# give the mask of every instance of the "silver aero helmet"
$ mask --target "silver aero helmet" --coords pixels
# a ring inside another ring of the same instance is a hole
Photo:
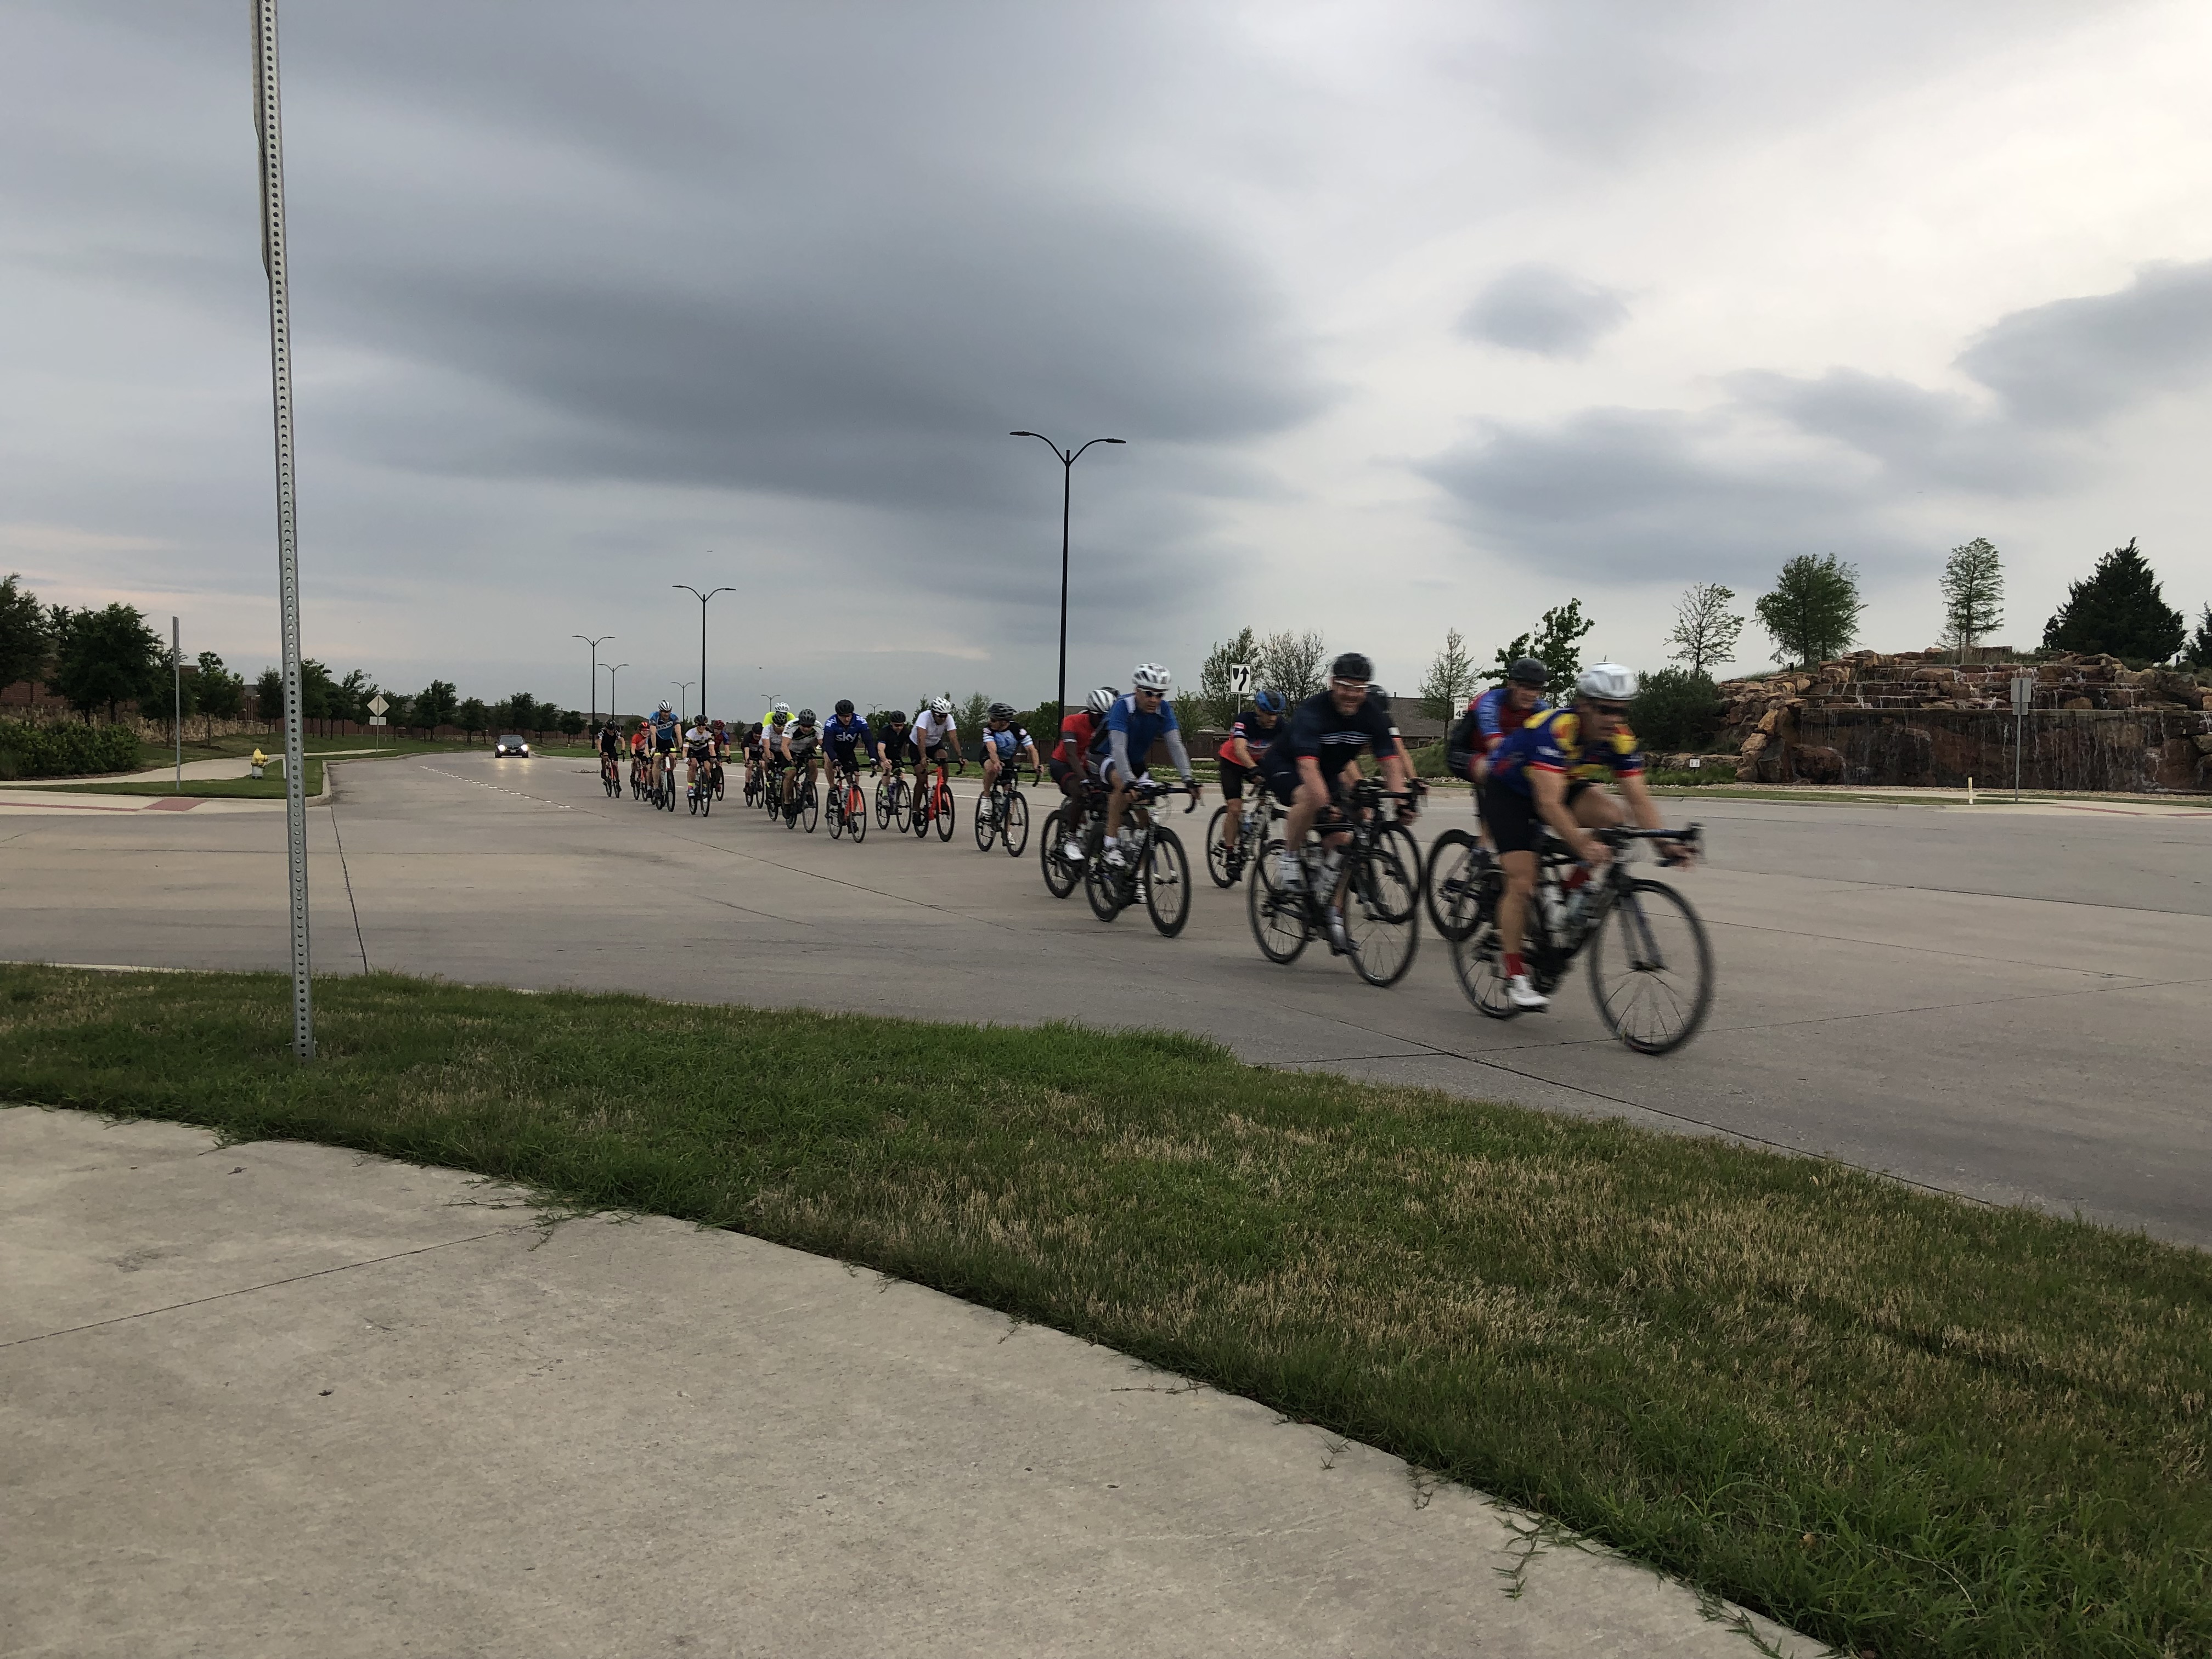
[[[1109,686],[1102,686],[1091,693],[1087,700],[1087,707],[1093,714],[1102,716],[1109,713],[1120,695],[1116,689]]]
[[[1625,703],[1633,699],[1638,690],[1638,678],[1635,672],[1623,665],[1611,663],[1600,663],[1584,668],[1577,683],[1577,697],[1600,702]]]
[[[658,705],[658,712],[665,714],[672,712],[671,701],[663,698]]]
[[[929,705],[930,713],[940,718],[951,715],[953,706],[949,697],[940,696],[931,699]]]
[[[1132,672],[1133,687],[1137,690],[1158,691],[1164,694],[1170,688],[1173,680],[1170,671],[1161,665],[1147,662],[1138,665]]]

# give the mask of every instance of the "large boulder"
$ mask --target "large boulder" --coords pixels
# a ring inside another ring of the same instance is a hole
[[[1845,766],[1843,754],[1830,746],[1801,745],[1791,750],[1790,763],[1795,775],[1801,781],[1820,785],[1840,784],[1844,780]]]

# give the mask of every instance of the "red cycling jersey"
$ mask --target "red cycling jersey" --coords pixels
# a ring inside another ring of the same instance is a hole
[[[1054,756],[1072,767],[1080,768],[1096,734],[1097,726],[1095,718],[1087,708],[1066,715],[1060,723],[1060,740]]]

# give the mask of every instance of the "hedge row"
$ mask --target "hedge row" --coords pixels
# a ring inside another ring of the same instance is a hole
[[[123,725],[92,726],[78,724],[44,726],[0,720],[0,777],[52,777],[127,771],[137,766],[140,750],[138,738],[131,729]]]

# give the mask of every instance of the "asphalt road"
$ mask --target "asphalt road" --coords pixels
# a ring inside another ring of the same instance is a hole
[[[962,1019],[1180,1027],[1215,1036],[1248,1059],[1735,1136],[1888,1170],[1914,1182],[1997,1202],[2023,1201],[2212,1245],[2212,1103],[2203,1000],[2212,976],[2212,812],[1681,802],[1708,826],[1709,865],[1679,878],[1711,928],[1721,976],[1712,1017],[1691,1046],[1662,1060],[1637,1056],[1607,1038],[1579,977],[1564,985],[1551,1014],[1498,1024],[1468,1006],[1434,938],[1399,987],[1372,990],[1318,949],[1285,969],[1260,958],[1238,894],[1201,885],[1184,936],[1163,940],[1136,912],[1109,926],[1044,891],[1034,860],[977,853],[964,822],[948,845],[875,832],[860,847],[787,830],[732,801],[705,821],[605,799],[587,763],[495,761],[481,754],[342,766],[332,805],[310,813],[318,972],[392,969],[519,986],[628,989],[661,996]],[[113,813],[0,811],[0,957],[161,966],[281,968],[287,961],[282,812]],[[1463,797],[1431,814],[1431,827],[1466,821]],[[1195,850],[1204,816],[1175,820]]]

